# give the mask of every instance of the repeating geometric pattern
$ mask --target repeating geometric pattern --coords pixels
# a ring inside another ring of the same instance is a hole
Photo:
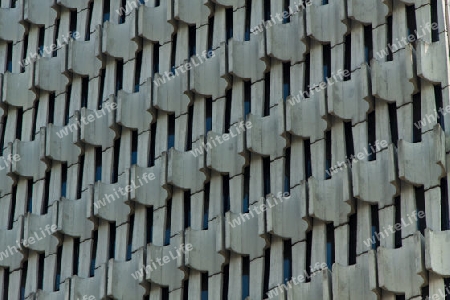
[[[450,228],[447,165],[450,150],[449,3],[443,0],[289,0],[0,0],[0,299],[301,299],[435,299],[448,293],[450,272]]]

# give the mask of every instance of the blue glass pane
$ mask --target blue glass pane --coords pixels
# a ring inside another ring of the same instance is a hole
[[[332,254],[333,248],[332,250],[332,245],[331,243],[327,243],[327,263],[328,269],[332,269]]]
[[[55,289],[58,290],[60,289],[60,280],[61,274],[56,274],[55,283]]]
[[[250,30],[246,30],[245,33],[245,41],[249,41],[250,39]]]
[[[284,191],[282,192],[288,193],[290,190],[290,186],[289,181],[290,181],[288,176],[286,175],[285,174],[284,183]]]
[[[203,229],[208,229],[208,212],[207,210],[204,214],[203,219]]]
[[[244,103],[244,114],[247,119],[247,116],[250,112],[250,99],[246,99]]]
[[[65,180],[62,184],[61,189],[61,195],[62,197],[66,197],[67,183]]]
[[[286,101],[286,100],[289,95],[290,91],[290,87],[289,83],[284,83],[283,86],[283,100]]]
[[[30,197],[28,198],[27,207],[27,211],[31,213],[32,211],[32,197]]]
[[[102,168],[103,167],[99,166],[97,168],[96,166],[95,181],[101,181]]]
[[[128,244],[127,247],[126,259],[129,260],[131,260],[132,254],[132,244]]]
[[[330,159],[326,159],[326,171],[327,171],[329,172],[325,172],[325,177],[326,179],[330,179],[331,177],[331,169],[330,171],[331,165],[331,161]]]
[[[376,250],[377,246],[376,239],[376,226],[372,226],[372,241],[374,241],[374,243],[372,243],[372,249]]]
[[[325,65],[323,67],[323,81],[326,82],[326,80],[328,72],[328,67],[329,66]]]
[[[205,131],[208,132],[212,130],[212,117],[207,117],[206,120],[206,127]]]
[[[12,72],[12,61],[8,61],[7,68],[8,71],[11,72]]]
[[[109,21],[110,17],[110,13],[104,13],[103,18],[103,22],[108,21]]]
[[[244,197],[243,202],[243,211],[244,213],[248,213],[249,211],[249,196],[247,193]]]
[[[243,287],[242,294],[242,300],[245,300],[249,295],[249,276],[247,275],[243,275],[242,278],[242,289]]]
[[[208,300],[208,291],[206,290],[204,291],[202,291],[201,294],[201,300]]]
[[[139,92],[140,88],[140,85],[138,84],[136,84],[134,88],[134,92]]]
[[[95,265],[96,259],[91,259],[90,270],[90,275],[91,277],[94,276],[95,270]]]
[[[168,149],[172,148],[173,146],[174,148],[174,135],[172,134],[168,136]]]
[[[169,245],[170,243],[170,229],[166,229],[165,232],[165,238],[164,243],[165,245]]]
[[[131,154],[131,164],[134,165],[132,164],[137,164],[137,151],[133,151]]]

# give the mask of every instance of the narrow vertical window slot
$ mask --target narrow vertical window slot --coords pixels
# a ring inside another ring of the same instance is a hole
[[[70,83],[67,87],[65,100],[64,117],[64,126],[68,125],[69,124],[70,116],[70,106],[72,89],[72,85]]]
[[[81,96],[81,107],[84,108],[82,107],[86,108],[88,104],[89,85],[89,77],[83,77],[82,80],[82,84],[81,89],[82,87]]]
[[[189,57],[191,57],[195,55],[196,53],[196,25],[190,25],[189,28]]]
[[[447,183],[447,179],[446,177],[441,179],[440,183],[441,193],[441,229],[442,231],[449,230],[450,228],[450,224],[449,220],[450,216],[449,211],[448,192]]]
[[[223,269],[223,277],[222,298],[223,300],[227,300],[228,299],[228,295],[229,277],[229,264],[226,264]]]
[[[310,54],[308,53],[305,57],[305,67],[304,76],[303,95],[304,98],[309,98],[310,96]]]
[[[233,9],[232,7],[230,8],[226,8],[225,15],[226,13],[226,41],[228,44],[228,40],[232,38],[233,36]]]
[[[205,101],[206,116],[205,129],[205,137],[207,133],[212,130],[212,98],[206,98]]]
[[[102,177],[102,148],[100,147],[95,147],[95,181],[101,181]]]
[[[292,275],[292,250],[291,239],[289,239],[283,241],[283,276],[284,284],[285,284],[291,279]]]
[[[9,268],[4,268],[3,286],[3,299],[10,299],[8,298],[9,292],[9,281],[10,273]]]
[[[245,300],[250,294],[250,261],[249,256],[245,256],[243,257],[242,258],[242,300]]]
[[[269,156],[267,157],[263,157],[263,168],[264,192],[264,196],[266,196],[271,193],[271,189],[270,182],[271,184],[270,175],[270,158]]]
[[[67,163],[65,163],[61,165],[61,197],[66,197],[67,191],[67,169],[68,171]]]
[[[109,21],[110,17],[110,0],[103,0],[103,22]]]
[[[325,132],[325,152],[326,150],[325,157],[326,161],[325,166],[325,179],[330,179],[331,177],[331,173],[329,170],[331,169],[332,155],[332,149],[331,144],[332,146],[331,134],[331,130],[329,130]]]
[[[308,139],[304,140],[304,145],[305,161],[305,165],[304,163],[305,169],[304,171],[305,175],[305,180],[309,179],[312,175],[311,152],[310,145],[310,141],[311,140]]]
[[[408,36],[413,35],[414,35],[414,39],[412,43],[411,43],[414,48],[416,48],[417,33],[417,29],[415,11],[415,5],[409,5],[411,6],[406,6],[406,10],[407,28],[407,32]]]
[[[38,272],[37,285],[37,289],[43,289],[44,273],[44,265],[45,253],[40,253],[38,257]],[[6,297],[5,299],[7,299]]]
[[[335,261],[335,245],[334,228],[333,223],[329,223],[328,225],[327,223],[327,232],[326,236],[327,240],[327,265],[329,270],[332,270],[332,266]]]
[[[28,179],[27,182],[27,212],[32,213],[33,201],[33,179]]]
[[[394,102],[388,104],[389,120],[390,129],[391,141],[397,147],[398,136],[397,113],[396,103]]]
[[[357,213],[355,213],[350,216],[349,221],[349,265],[353,265],[356,264],[357,250]]]
[[[109,250],[108,259],[115,258],[115,254],[116,232],[116,222],[113,222],[109,223]]]
[[[143,52],[141,49],[136,55],[135,73],[134,76],[134,92],[139,92],[140,88],[140,78],[141,74],[142,58]]]
[[[136,130],[134,130],[130,133],[132,133],[131,140],[131,165],[133,165],[137,164],[138,156],[138,131]]]
[[[90,264],[90,270],[89,277],[93,277],[95,273],[96,255],[97,251],[98,237],[98,232],[99,231],[95,230],[93,232],[92,244],[92,248]]]
[[[20,282],[20,300],[25,300],[25,292],[26,282],[28,267],[28,262],[24,262],[22,266],[22,270]],[[7,298],[6,298],[4,299],[9,299]]]
[[[154,79],[156,73],[159,73],[159,53],[160,45],[159,43],[155,43],[153,49],[153,69],[152,76]]]
[[[327,45],[323,45],[323,81],[326,82],[328,81],[326,79],[331,77],[331,48],[330,44],[325,44]]]
[[[132,258],[132,245],[134,226],[135,217],[134,213],[129,216],[129,227],[127,243],[126,260],[126,261],[130,261]]]
[[[94,6],[94,1],[91,1],[89,5],[88,11],[87,14],[87,23],[85,31],[85,41],[89,41],[90,39],[90,32],[92,20],[92,14]]]
[[[147,244],[152,242],[153,228],[153,207],[146,207],[146,242]]]
[[[79,252],[80,244],[80,238],[74,238],[73,243],[74,241],[73,250],[74,248],[73,253],[72,262],[73,270],[72,275],[78,275],[79,264],[80,250]]]
[[[441,84],[439,84],[434,86],[434,90],[435,102],[437,114],[437,120],[441,127],[444,132],[445,130],[445,125],[444,118],[442,112],[444,108],[443,105],[442,93]]]
[[[380,244],[380,237],[384,237],[383,233],[379,233],[379,220],[378,209],[378,205],[371,205],[371,221],[372,225],[371,226],[372,238],[371,242],[373,251],[374,249],[375,251]]]
[[[264,0],[264,20],[266,21],[270,20],[271,16],[271,9],[270,0]]]
[[[419,216],[417,219],[417,230],[418,230],[425,236],[424,231],[426,227],[425,203],[425,195],[424,186],[419,186],[421,187],[414,187],[415,193],[416,202],[417,214]],[[420,215],[422,215],[423,213],[423,217],[421,219]]]
[[[184,229],[186,229],[190,227],[191,225],[191,195],[190,190],[188,190],[184,192]]]
[[[231,124],[231,114],[232,96],[232,91],[231,89],[226,92],[225,115],[224,126],[224,129],[225,133],[229,133]]]
[[[170,114],[172,115],[168,115],[168,143],[167,148],[168,150],[173,147],[174,147],[175,139],[175,114]]]
[[[208,300],[208,272],[204,272],[202,273],[201,274],[201,300]]]
[[[123,60],[117,60],[116,74],[116,84],[115,95],[117,96],[118,91],[123,89]]]
[[[193,150],[192,149],[192,143],[193,125],[193,111],[194,106],[192,105],[188,107],[188,114],[187,135],[185,151]]]
[[[22,123],[23,117],[23,109],[22,107],[17,109],[17,115],[16,132],[16,139],[17,139],[21,140],[22,134],[22,129],[23,121]]]
[[[172,199],[168,199],[167,201],[166,210],[166,216],[165,229],[164,242],[164,246],[166,246],[170,244],[171,230],[171,223],[172,205]]]
[[[223,199],[223,214],[225,217],[226,212],[230,211],[230,180],[229,175],[222,175],[222,179]]]
[[[311,272],[310,267],[312,263],[311,264],[312,249],[312,245],[313,231],[311,230],[307,233],[306,238],[306,264],[305,262],[306,268],[306,273],[309,275],[305,277],[305,282],[310,282]]]
[[[291,92],[290,89],[290,62],[287,62],[283,63],[283,99],[285,103],[288,96],[289,96]]]
[[[395,211],[395,222],[396,224],[399,223],[401,224],[401,205],[400,196],[396,197],[395,197],[394,201]],[[401,234],[402,232],[400,227],[400,230],[396,230],[395,233],[394,240],[395,238],[395,248],[401,248],[402,246],[402,239]]]
[[[290,167],[291,161],[291,148],[289,147],[285,149],[285,157],[284,176],[284,193],[290,193],[290,175],[291,171]]]
[[[422,138],[421,137],[421,126],[427,125],[426,124],[426,119],[423,124],[421,118],[421,95],[422,94],[418,93],[414,95],[413,96],[413,124],[415,124],[413,127],[413,143],[416,143],[421,142]]]
[[[388,50],[387,61],[392,61],[393,59],[393,53],[391,49],[393,41],[393,26],[392,21],[393,23],[392,16],[388,16],[387,19],[387,38]]]
[[[372,61],[373,55],[373,41],[372,30],[372,26],[371,24],[369,25],[364,26],[364,37],[365,57],[365,61],[370,64],[371,59]]]
[[[214,16],[210,16],[212,17],[209,17],[208,28],[208,40],[207,42],[208,52],[213,50],[213,46],[214,30],[214,20],[215,22]]]
[[[250,198],[249,200],[250,186],[250,164],[244,168],[244,194],[242,210],[243,213],[247,213],[249,212]]]
[[[245,41],[249,41],[250,39],[250,35],[251,17],[251,9],[252,1],[250,0],[246,0],[245,13],[245,34],[244,39]]]
[[[119,172],[120,149],[121,142],[121,138],[119,138],[114,141],[113,154],[113,161],[112,170],[111,183],[116,183],[118,182]]]
[[[344,70],[345,70],[349,71],[343,73],[348,75],[344,77],[344,81],[347,81],[351,79],[351,50],[352,46],[351,41],[352,41],[351,36],[351,34],[347,34],[345,37],[344,50]],[[366,60],[367,61],[368,52],[367,47],[365,44]]]
[[[61,265],[62,259],[62,245],[59,245],[57,249],[56,275],[55,278],[55,291],[59,291],[60,290],[61,278],[61,271],[62,263]]]
[[[368,124],[368,145],[367,150],[369,154],[368,156],[368,160],[371,161],[376,160],[376,151],[376,147],[374,146],[376,142],[376,124],[375,109],[370,113],[369,113],[367,118]]]
[[[53,92],[49,94],[49,102],[48,119],[48,123],[54,123],[54,113],[55,97],[55,93]]]
[[[155,122],[151,124],[150,133],[150,148],[148,160],[148,167],[150,167],[154,166],[156,157],[156,135],[157,127],[157,123],[155,120]],[[155,119],[157,119],[157,116],[155,116]]]
[[[244,81],[244,117],[246,121],[248,117],[249,112],[250,114],[251,112],[251,82],[249,81]]]
[[[13,44],[12,42],[8,42],[7,45],[7,71],[11,72],[12,74],[12,62],[13,52],[12,54],[13,48]]]
[[[203,230],[207,230],[208,229],[209,213],[210,195],[210,185],[209,181],[206,185],[205,183],[204,192],[204,199],[203,218]]]
[[[264,90],[264,115],[262,116],[268,116],[270,113],[270,104],[271,106],[270,99],[270,81],[271,75],[270,77],[270,72],[266,72],[268,73],[265,73],[264,85],[265,83]]]
[[[77,181],[77,199],[81,199],[82,193],[83,178],[84,168],[84,163],[85,157],[86,156],[83,155],[79,156],[79,163]]]
[[[263,284],[263,295],[267,295],[267,294],[269,290],[270,269],[270,258],[271,250],[269,246],[266,250],[265,248],[264,257],[264,265]]]
[[[432,42],[436,42],[439,41],[438,14],[438,1],[436,0],[431,0],[430,3],[431,14],[432,34]]]
[[[9,230],[13,229],[13,225],[14,221],[16,206],[16,200],[17,186],[13,186],[11,194],[11,209],[8,218],[8,225],[7,229]]]

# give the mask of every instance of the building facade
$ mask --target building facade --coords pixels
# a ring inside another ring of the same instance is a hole
[[[449,0],[297,0],[196,0],[0,0],[0,299],[87,299],[216,300],[305,299],[344,300],[450,299],[450,224],[446,157],[450,151]]]

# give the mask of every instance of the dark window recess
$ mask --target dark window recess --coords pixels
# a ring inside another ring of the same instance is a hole
[[[13,44],[14,43],[11,42],[7,43],[7,71],[12,72],[12,59],[13,55],[12,54],[13,48]]]
[[[425,187],[422,186],[418,187],[414,187],[415,191],[416,204],[417,210],[417,215],[422,214],[420,213],[425,214],[425,196],[424,188]],[[424,231],[426,227],[426,215],[424,215],[424,217],[423,218],[417,217],[417,230],[419,230],[424,236]]]
[[[91,1],[89,5],[87,17],[87,23],[85,31],[85,41],[89,41],[90,39],[90,30],[92,19],[92,14],[94,6],[94,1]]]
[[[394,102],[388,104],[389,120],[390,128],[391,142],[397,147],[398,136],[397,113],[396,103]]]
[[[119,138],[114,141],[113,156],[112,174],[111,179],[112,183],[116,183],[118,182],[119,172],[119,164],[120,154],[121,138]]]
[[[205,137],[207,133],[208,132],[212,130],[212,98],[206,98],[205,101],[206,116],[205,129]]]
[[[41,209],[41,214],[47,214],[48,210],[49,202],[50,181],[51,172],[49,171],[47,171],[45,177],[44,192],[43,201]]]
[[[448,192],[447,184],[447,180],[446,178],[442,178],[440,182],[441,194],[441,229],[442,231],[450,229],[449,211]]]
[[[131,147],[131,165],[137,164],[138,152],[138,132],[137,130],[133,130],[132,132]]]
[[[160,0],[155,0],[155,7],[159,7],[160,5]],[[144,0],[144,1],[145,1],[146,0]]]
[[[82,109],[84,107],[86,108],[88,103],[89,81],[89,77],[84,77],[82,78],[82,82],[81,101],[81,105]]]
[[[269,156],[267,157],[263,157],[263,170],[264,196],[268,195],[271,191],[270,180],[270,158]]]
[[[22,266],[22,270],[20,284],[20,300],[25,300],[25,290],[27,274],[28,267],[28,263],[26,262],[24,262]],[[9,298],[4,298],[7,299]]]
[[[226,264],[223,269],[223,280],[222,295],[222,299],[226,300],[227,298],[228,300],[228,294],[229,276],[229,264]]]
[[[175,139],[175,114],[170,114],[172,115],[168,115],[168,143],[167,148],[168,150],[173,147],[174,147]]]
[[[188,190],[184,192],[184,229],[185,229],[191,226],[191,195],[190,190]]]
[[[270,257],[271,251],[269,246],[266,250],[265,248],[264,257],[264,265],[263,284],[263,295],[267,295],[269,288],[270,268]]]
[[[304,98],[309,98],[310,96],[310,92],[309,94],[310,88],[310,54],[308,53],[305,57],[305,69],[304,78],[303,95]]]
[[[368,25],[364,26],[364,40],[365,56],[365,60],[367,63],[371,63],[370,62],[373,57],[373,42],[372,29],[372,25]]]
[[[31,139],[34,141],[36,133],[36,125],[37,115],[39,110],[39,106],[40,100],[38,100],[34,103],[33,108],[33,115],[32,128],[31,130],[32,134]]]
[[[33,199],[33,181],[32,179],[28,179],[27,184],[27,212],[28,212],[32,213]]]
[[[230,8],[226,8],[226,12],[225,10],[226,16],[226,41],[228,44],[228,40],[233,37],[233,9],[232,7]]]
[[[283,281],[285,285],[291,278],[292,276],[292,249],[291,240],[289,239],[283,241]]]
[[[305,277],[305,282],[310,282],[310,279],[311,271],[309,266],[311,266],[312,245],[312,243],[313,233],[311,229],[307,234],[306,237],[306,273],[309,275]]]
[[[79,252],[80,244],[80,238],[74,238],[73,253],[73,261],[72,259],[73,270],[72,275],[78,275],[79,263],[80,250]]]
[[[344,122],[344,130],[345,138],[346,154],[346,158],[348,158],[351,162],[350,157],[353,156],[354,156],[354,146],[352,130],[352,126],[351,121],[347,121],[349,122]]]
[[[162,300],[169,300],[169,288],[167,287],[163,287],[162,290]]]
[[[110,0],[103,0],[103,22],[109,21],[110,17]]]
[[[136,58],[135,72],[134,79],[134,92],[139,92],[140,86],[140,76],[141,72],[142,58],[143,52],[142,50],[137,53]]]
[[[291,153],[291,149],[290,147],[285,149],[285,158],[284,177],[284,191],[282,192],[289,193],[290,191],[290,175]]]
[[[165,227],[164,242],[164,246],[166,246],[170,244],[171,230],[171,222],[172,204],[172,199],[168,199],[167,201],[166,210],[166,220]]]
[[[151,242],[152,242],[153,228],[153,207],[146,207],[146,242],[147,244]]]
[[[190,25],[189,28],[189,57],[194,56],[196,53],[196,25]]]
[[[53,123],[54,121],[54,112],[55,98],[55,94],[54,92],[49,94],[49,102],[48,119],[48,123]]]
[[[115,94],[117,97],[117,92],[123,88],[123,60],[117,60],[116,69],[116,85]]]
[[[442,112],[444,108],[443,106],[442,91],[440,83],[439,85],[434,85],[434,90],[435,102],[437,114],[437,121],[440,125],[443,130],[445,131],[445,125],[444,118]]]
[[[369,144],[367,148],[368,154],[369,152],[368,159],[370,161],[372,161],[376,159],[376,148],[375,144],[376,140],[376,124],[375,109],[370,113],[369,113],[367,118],[368,122],[368,142]]]
[[[77,30],[77,10],[74,10],[70,11],[70,22],[69,29],[70,33],[75,33]]]
[[[3,118],[3,122],[0,122],[0,130],[1,128],[0,135],[0,156],[3,156],[4,141],[6,132],[7,120],[8,119],[7,116],[4,116]]]
[[[387,61],[392,61],[393,59],[393,53],[391,49],[392,45],[393,41],[393,31],[392,16],[388,16],[387,19],[387,38],[388,50]],[[391,47],[389,47],[390,45]]]
[[[444,283],[445,289],[450,288],[450,278],[444,278]],[[450,300],[450,293],[446,292],[448,293],[445,293],[445,300]]]
[[[271,13],[270,0],[264,0],[264,20],[266,21],[270,20]]]
[[[109,252],[108,259],[115,258],[115,251],[116,233],[116,222],[113,222],[109,223]]]
[[[38,257],[38,271],[37,288],[39,289],[43,289],[44,273],[44,265],[45,253],[40,253]],[[6,297],[5,299],[7,299]]]
[[[134,227],[135,215],[133,214],[131,214],[129,218],[129,226],[128,237],[126,255],[126,260],[129,261],[132,259],[132,244]]]
[[[283,99],[285,102],[287,98],[290,94],[290,62],[286,62],[284,63],[283,64]]]
[[[329,4],[329,0],[322,0],[322,5],[324,5]]]
[[[126,14],[127,13],[121,13],[123,14],[119,14],[119,22],[117,23],[121,24],[125,22]],[[127,7],[127,1],[125,0],[121,0],[121,6],[119,7],[126,9]]]
[[[406,300],[405,297],[405,295],[395,295],[395,300]],[[425,299],[424,297],[423,299]]]
[[[431,24],[438,24],[438,1],[436,0],[432,0],[430,1],[431,17]],[[432,29],[432,42],[436,42],[439,41],[439,28],[435,28],[437,29]]]
[[[23,108],[18,108],[17,111],[16,135],[16,139],[19,139],[20,141],[22,134],[23,112]]]
[[[250,263],[249,256],[246,256],[242,257],[242,300],[246,300],[250,293],[250,279],[249,281],[250,273]]]
[[[78,176],[77,185],[77,199],[81,199],[82,191],[82,187],[84,168],[84,162],[85,158],[82,154],[79,158]]]
[[[248,115],[251,111],[251,82],[249,81],[244,81],[244,117],[246,121],[248,116]]]
[[[245,41],[249,41],[250,40],[250,36],[251,18],[251,9],[252,1],[250,0],[246,0],[245,7],[245,30],[244,39]]]
[[[67,169],[68,171],[67,163],[65,163],[61,165],[61,197],[66,197],[67,191]]]
[[[350,216],[349,221],[349,254],[348,252],[349,265],[353,265],[356,264],[357,248],[357,213],[355,213]]]
[[[185,151],[192,150],[192,143],[193,125],[193,118],[194,114],[193,109],[194,111],[194,106],[192,105],[188,107],[188,122],[187,126],[188,126],[187,130],[187,134]]]
[[[13,229],[14,217],[15,217],[16,203],[17,185],[15,186],[13,186],[11,194],[11,208],[8,221],[8,225],[7,229],[9,230]]]
[[[44,43],[45,31],[45,27],[43,26],[39,28],[39,39],[38,43],[39,55],[42,56],[43,56],[44,52]]]
[[[9,290],[9,281],[10,273],[9,268],[4,268],[3,287],[3,299],[10,299],[8,298]]]
[[[102,177],[102,148],[100,147],[96,147],[95,150],[95,181],[101,181]]]
[[[177,34],[174,34],[173,36],[171,46],[172,44],[171,51],[170,63],[171,71],[174,75],[175,74],[176,62],[176,52],[177,38]],[[195,39],[195,29],[195,25],[189,27],[189,50],[191,53],[191,45],[192,41],[191,32],[191,28],[194,28],[194,36],[193,38]],[[195,49],[195,40],[194,41],[194,46],[193,46]],[[194,55],[192,54],[188,55],[190,56]]]
[[[285,12],[289,12],[290,11],[289,8],[289,0],[282,0],[284,1],[283,6],[284,6],[284,10]],[[284,17],[284,14],[282,14],[283,22],[282,22],[283,24],[290,23],[290,14],[288,17]]]
[[[213,45],[214,29],[214,16],[212,16],[209,18],[208,27],[208,39],[207,43],[208,51],[210,51],[213,49]]]
[[[209,181],[206,185],[205,183],[204,192],[204,200],[203,219],[203,230],[207,230],[208,229],[209,213],[210,192],[210,185]]]
[[[148,167],[150,167],[154,166],[155,162],[156,141],[157,122],[155,122],[151,124],[150,135],[150,148],[148,160]],[[157,118],[157,116],[154,117]]]
[[[93,277],[95,273],[96,255],[97,251],[98,237],[98,231],[96,230],[93,231],[92,248],[90,264],[90,270],[89,277]]]
[[[242,210],[243,213],[247,213],[249,212],[250,198],[249,200],[250,184],[250,166],[246,166],[244,170],[244,194]]]
[[[265,73],[265,77],[264,82],[265,86],[264,91],[264,112],[263,116],[268,116],[270,113],[270,104],[271,106],[270,99],[270,72],[266,72],[268,73]]]
[[[208,273],[206,272],[202,273],[201,274],[201,300],[208,300]]]
[[[427,285],[421,288],[421,294],[423,297],[423,299],[429,299],[429,285]]]
[[[64,121],[64,125],[68,125],[69,124],[70,116],[70,106],[72,89],[72,85],[70,83],[67,87],[66,95],[65,100],[65,109],[64,113],[65,113]]]
[[[378,205],[371,205],[371,219],[372,227],[371,225],[372,238],[372,242],[371,240],[372,245],[372,249],[376,250],[377,248],[380,244],[380,238],[384,238],[385,237],[383,233],[379,233],[379,220],[378,209]]]
[[[304,169],[305,175],[305,180],[312,176],[312,169],[311,158],[310,141],[311,140],[308,139],[304,140],[305,166],[305,171]]]
[[[60,290],[61,278],[61,270],[62,264],[61,266],[62,256],[62,245],[57,248],[57,258],[56,267],[55,286],[55,290],[58,291]]]
[[[324,82],[328,81],[326,79],[331,77],[331,48],[330,44],[325,44],[327,45],[323,45],[323,80]]]
[[[421,127],[422,123],[421,114],[421,95],[422,94],[418,93],[414,95],[413,96],[413,124],[417,124],[413,126],[413,143],[416,143],[421,142]],[[423,124],[424,125],[426,125],[426,119]]]
[[[328,225],[327,223],[327,234],[326,232],[327,245],[326,249],[327,255],[327,265],[329,270],[332,270],[332,266],[335,260],[335,247],[334,228],[333,223],[329,223]]]
[[[226,212],[230,211],[230,180],[229,175],[222,175],[222,179],[223,199],[223,211],[224,217]]]
[[[331,130],[329,130],[325,132],[326,153],[325,159],[326,157],[325,174],[325,179],[330,179],[331,177],[331,172],[330,167],[331,169],[332,155],[332,149]]]
[[[414,35],[414,41],[411,43],[414,48],[416,48],[417,32],[416,20],[415,15],[415,5],[406,6],[407,35]]]
[[[189,292],[189,279],[187,279],[183,281],[183,300],[189,300],[189,295],[188,290]]]
[[[348,74],[348,75],[344,77],[344,81],[347,81],[351,79],[351,34],[347,34],[345,37],[344,61],[344,70],[347,70],[346,74]],[[365,45],[365,51],[366,53],[368,51]],[[366,54],[366,62],[367,60],[367,53]]]
[[[399,195],[397,198],[396,196],[394,200],[395,210],[395,224],[400,223],[401,223],[401,199]],[[396,230],[395,233],[394,237],[395,239],[395,248],[399,248],[402,246],[401,229],[400,230]]]
[[[159,73],[159,53],[160,45],[159,43],[155,43],[153,49],[153,69],[152,76],[155,77],[153,76],[157,73]]]
[[[231,113],[232,95],[232,91],[231,89],[226,92],[225,115],[224,125],[225,133],[229,133],[231,122]]]

